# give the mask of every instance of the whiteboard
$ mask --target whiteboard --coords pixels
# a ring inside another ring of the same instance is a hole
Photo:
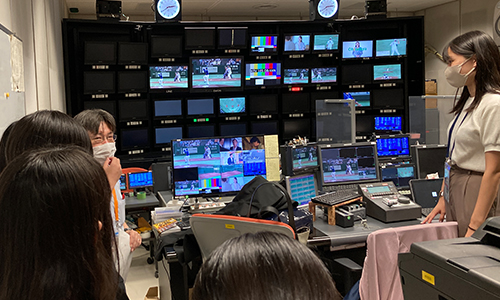
[[[20,39],[14,35],[0,23],[0,104],[0,135],[3,133],[7,126],[14,121],[19,119],[25,115],[25,92],[16,92],[12,90],[12,78],[11,55],[11,37],[20,41]],[[8,92],[8,97],[5,96]]]

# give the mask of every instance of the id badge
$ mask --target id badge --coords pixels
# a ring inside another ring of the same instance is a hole
[[[448,158],[445,162],[444,167],[444,183],[443,196],[446,202],[449,203],[449,187],[450,171],[451,167],[449,159]]]

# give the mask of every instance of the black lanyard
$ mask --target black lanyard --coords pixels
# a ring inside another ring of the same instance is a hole
[[[451,139],[453,131],[460,114],[459,113],[455,119],[451,127],[450,128],[448,136],[447,152],[446,155],[447,158],[451,158],[450,147]],[[459,125],[459,127],[461,126],[468,115],[468,111],[462,120]],[[451,152],[453,152],[455,146],[455,142],[456,142],[454,139],[453,146],[451,149]],[[458,129],[457,130],[458,132]]]

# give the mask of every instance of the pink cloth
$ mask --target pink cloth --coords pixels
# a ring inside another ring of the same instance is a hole
[[[441,223],[424,224],[384,229],[373,232],[368,236],[367,243],[367,254],[365,259],[359,289],[361,300],[404,300],[398,265],[398,253],[404,253],[409,252],[411,244],[415,242],[456,238],[458,237],[458,227],[457,222],[445,222]]]

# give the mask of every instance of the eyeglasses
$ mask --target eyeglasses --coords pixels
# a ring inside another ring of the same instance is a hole
[[[117,139],[117,135],[115,134],[111,135],[110,135],[104,138],[104,137],[98,135],[92,138],[92,144],[94,145],[98,145],[102,144],[106,141],[107,142],[115,142]]]

